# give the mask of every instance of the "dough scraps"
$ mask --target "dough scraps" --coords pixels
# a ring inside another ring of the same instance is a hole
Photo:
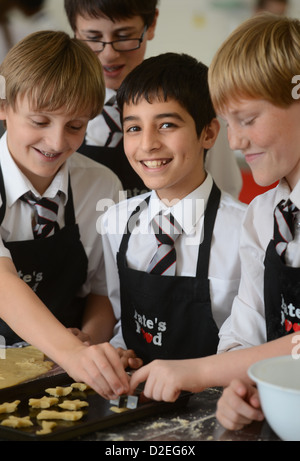
[[[53,362],[46,360],[44,354],[33,346],[29,346],[22,348],[16,348],[6,349],[6,359],[0,359],[0,389],[2,389],[16,385],[28,380],[33,379],[49,371],[53,367]]]

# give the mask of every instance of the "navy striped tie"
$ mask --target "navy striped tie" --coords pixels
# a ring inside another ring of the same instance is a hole
[[[153,219],[152,224],[156,237],[158,245],[158,248],[147,270],[148,273],[162,275],[175,275],[176,269],[176,251],[174,245],[177,238],[182,233],[182,229],[178,223],[174,218],[172,214],[166,215],[165,216],[160,213],[157,217]]]
[[[59,230],[59,226],[57,222],[57,216],[59,205],[59,201],[60,199],[58,193],[53,199],[45,198],[37,199],[30,191],[22,196],[22,200],[30,204],[34,208],[35,212],[35,222],[33,226],[33,233],[35,239],[44,238],[51,236]]]
[[[285,254],[287,247],[288,243],[293,240],[294,236],[294,227],[295,216],[299,211],[297,207],[289,200],[286,201],[282,200],[276,207],[274,213],[274,241],[277,253],[278,253],[284,262],[285,258]]]

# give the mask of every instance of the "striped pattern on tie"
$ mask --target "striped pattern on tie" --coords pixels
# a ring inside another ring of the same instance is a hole
[[[50,237],[60,229],[57,222],[57,216],[59,205],[59,201],[60,199],[58,193],[53,199],[45,198],[37,199],[30,191],[22,196],[22,200],[30,204],[34,208],[35,212],[35,224],[33,228],[34,239]]]
[[[297,207],[289,200],[286,201],[282,200],[276,207],[274,211],[274,241],[277,252],[284,261],[285,254],[287,247],[288,243],[293,240],[294,236],[294,228],[295,214],[299,211]]]
[[[172,214],[164,215],[160,214],[152,220],[152,226],[154,230],[158,244],[158,248],[147,270],[148,273],[162,275],[167,275],[171,276],[176,274],[176,251],[174,245],[177,238],[182,233],[182,229],[178,223],[174,218]]]
[[[105,104],[102,113],[106,123],[110,130],[108,137],[105,144],[105,147],[117,147],[123,137],[123,133],[121,125],[120,116],[120,111],[118,107],[115,94]]]

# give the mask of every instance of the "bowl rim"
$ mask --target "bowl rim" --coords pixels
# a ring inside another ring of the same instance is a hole
[[[266,359],[262,360],[260,360],[251,365],[248,370],[248,375],[256,384],[260,384],[267,385],[273,388],[287,391],[291,393],[295,393],[299,394],[300,392],[300,387],[299,389],[295,389],[290,387],[284,386],[277,384],[275,384],[271,382],[266,379],[260,378],[255,375],[255,369],[259,367],[263,366],[263,364],[282,361],[286,362],[287,361],[297,361],[300,359],[296,359],[291,355],[285,355],[283,356],[279,356]],[[299,362],[299,368],[300,366],[300,360]]]

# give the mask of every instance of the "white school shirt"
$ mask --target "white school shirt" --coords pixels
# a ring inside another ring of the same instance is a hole
[[[203,238],[203,230],[204,212],[213,184],[212,178],[209,173],[204,183],[189,195],[170,208],[166,207],[159,199],[156,192],[147,193],[120,203],[112,207],[102,216],[101,223],[107,279],[108,294],[112,303],[117,322],[115,330],[115,335],[111,342],[115,347],[125,347],[122,336],[120,318],[121,314],[119,280],[116,258],[125,228],[132,213],[140,202],[150,195],[149,206],[140,214],[138,227],[133,229],[129,242],[127,256],[128,267],[145,272],[157,248],[156,239],[151,224],[152,218],[162,209],[167,212],[171,211],[176,219],[184,230],[183,234],[176,241],[175,245],[177,256],[176,275],[195,277],[198,257],[199,245]],[[237,292],[240,279],[240,264],[238,250],[241,225],[246,206],[223,191],[214,228],[212,242],[208,276],[210,281],[212,311],[215,322],[219,328],[230,313],[233,299]]]
[[[264,300],[264,264],[265,254],[270,241],[273,237],[273,213],[276,206],[282,199],[287,200],[289,197],[300,210],[300,180],[292,192],[284,178],[276,188],[256,197],[248,207],[242,228],[240,251],[242,276],[238,294],[233,303],[232,313],[221,328],[218,352],[223,352],[227,350],[258,345],[267,342]],[[286,262],[289,266],[300,267],[300,227],[297,227],[294,241],[287,245]]]
[[[206,157],[205,166],[206,170],[210,172],[219,188],[238,198],[243,184],[241,172],[234,152],[229,147],[225,126],[223,121],[219,120],[221,127],[220,131],[214,146],[208,152]],[[102,114],[100,114],[88,123],[85,141],[87,145],[94,146],[104,146],[110,133],[110,130]],[[107,111],[122,131],[119,113],[112,107],[105,107]],[[117,91],[110,89],[106,89],[105,103],[115,95]],[[114,139],[117,144],[122,137],[122,133],[116,133]]]
[[[74,205],[76,221],[79,226],[81,240],[88,258],[88,278],[77,295],[84,296],[90,293],[106,295],[107,293],[101,236],[97,230],[97,224],[100,216],[106,208],[103,204],[117,203],[123,196],[121,183],[113,172],[107,168],[75,152],[61,168],[43,196],[54,198],[58,191],[62,191],[62,200],[59,205],[58,220],[60,227],[64,227],[64,206],[67,202],[68,196],[68,179],[70,174]],[[33,240],[33,233],[31,224],[33,211],[32,207],[18,199],[30,189],[38,198],[40,195],[17,166],[11,156],[7,147],[6,134],[0,139],[0,161],[6,192],[6,213],[0,228],[0,257],[11,257],[9,251],[4,245],[2,240],[7,241]],[[0,196],[0,208],[3,200]]]

